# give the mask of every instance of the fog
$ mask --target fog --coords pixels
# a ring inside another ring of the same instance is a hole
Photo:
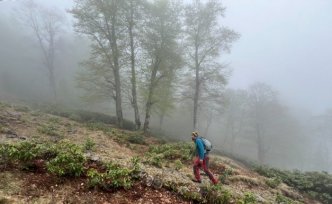
[[[234,69],[233,76],[231,77],[229,86],[239,88],[244,88],[256,81],[261,81],[269,84],[279,91],[281,95],[288,104],[297,107],[304,108],[315,114],[320,114],[330,108],[332,103],[332,96],[330,93],[332,70],[332,60],[330,56],[332,52],[332,27],[330,26],[332,22],[332,15],[330,11],[332,7],[332,2],[323,0],[314,1],[310,0],[298,0],[290,1],[284,0],[271,2],[262,0],[249,1],[241,0],[236,1],[226,0],[224,2],[227,8],[227,16],[224,20],[226,25],[232,26],[236,30],[241,33],[242,37],[234,46],[232,54],[227,56],[225,60],[229,61]]]
[[[285,169],[315,170],[332,172],[332,131],[332,95],[330,90],[332,86],[332,12],[332,2],[325,0],[266,1],[262,0],[223,0],[223,4],[226,8],[226,16],[220,20],[223,25],[230,27],[240,34],[241,38],[234,43],[230,53],[223,53],[218,60],[228,65],[228,69],[231,73],[226,89],[224,106],[220,114],[215,114],[212,119],[208,109],[200,114],[197,131],[212,141],[215,148],[232,157],[254,161]],[[36,38],[31,30],[22,21],[21,7],[23,0],[1,0],[0,5],[0,100],[15,103],[24,103],[32,105],[52,104],[52,97],[46,72],[41,59],[41,52]],[[80,62],[89,59],[91,41],[85,37],[74,32],[72,25],[74,20],[66,10],[74,5],[73,1],[65,0],[50,1],[40,0],[36,3],[55,10],[65,17],[55,57],[55,74],[58,104],[70,109],[86,109],[115,115],[114,102],[90,103],[82,99],[83,91],[77,84],[77,75],[82,69]],[[160,128],[159,116],[152,114],[152,131],[175,138],[189,141],[192,130],[192,104],[178,101],[174,110],[169,113]],[[133,121],[133,112],[130,106],[124,102],[124,117]],[[253,96],[257,98],[261,97],[265,100],[253,101]],[[257,132],[257,123],[262,127]],[[141,116],[142,121],[144,112],[142,109]],[[140,108],[144,109],[143,102]]]

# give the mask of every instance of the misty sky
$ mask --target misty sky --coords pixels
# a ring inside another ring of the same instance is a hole
[[[316,113],[324,112],[326,108],[332,108],[332,96],[331,92],[332,84],[332,1],[328,0],[277,0],[273,1],[261,0],[223,0],[224,4],[227,8],[226,13],[225,24],[237,31],[241,34],[241,39],[234,44],[231,54],[226,57],[231,66],[234,71],[230,81],[230,86],[237,88],[244,88],[256,81],[260,81],[268,83],[278,90],[287,103],[294,106],[298,105],[302,108],[308,109]]]
[[[226,8],[226,16],[223,20],[223,24],[233,29],[241,34],[241,38],[234,43],[231,54],[222,57],[222,61],[229,63],[233,71],[232,77],[230,79],[229,87],[234,88],[246,88],[253,83],[257,81],[269,84],[278,91],[283,100],[289,105],[310,110],[315,114],[321,113],[327,109],[332,107],[332,96],[331,92],[332,84],[332,0],[261,0],[224,0],[223,3]],[[54,6],[60,7],[61,9],[70,8],[73,4],[72,0],[40,0],[37,2],[41,2]],[[10,6],[14,5],[23,0],[4,0],[0,2],[0,15],[8,12]]]

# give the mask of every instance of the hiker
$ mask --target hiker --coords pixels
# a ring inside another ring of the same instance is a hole
[[[217,184],[218,182],[214,177],[212,173],[209,171],[208,166],[209,158],[208,153],[209,153],[205,148],[204,143],[201,137],[200,138],[197,132],[192,132],[192,139],[195,144],[196,148],[196,155],[194,159],[194,163],[193,168],[195,179],[193,179],[194,182],[201,183],[200,172],[200,168],[203,168],[204,171],[207,175],[213,184]]]

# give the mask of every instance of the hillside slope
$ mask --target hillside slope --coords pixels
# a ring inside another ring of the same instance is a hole
[[[81,176],[59,176],[49,171],[48,161],[41,159],[36,159],[32,161],[34,168],[28,168],[17,160],[7,163],[4,150],[0,151],[0,203],[149,203],[309,203],[307,204],[321,203],[310,199],[283,183],[273,184],[273,180],[264,177],[227,157],[215,155],[211,156],[210,168],[215,175],[219,177],[221,185],[211,186],[207,177],[203,175],[203,184],[197,184],[191,181],[193,175],[190,158],[192,145],[183,143],[176,143],[164,144],[165,141],[149,136],[145,136],[140,132],[121,130],[113,126],[94,122],[82,123],[66,118],[48,114],[25,107],[0,104],[0,144],[19,144],[23,142],[38,144],[48,143],[57,144],[63,142],[77,145],[82,149],[85,161]],[[139,168],[136,178],[127,189],[125,185],[114,188],[115,177],[109,180],[103,178],[102,182],[108,182],[106,187],[99,179],[96,185],[90,185],[95,178],[101,179],[102,177],[91,177],[92,168],[105,176],[107,172],[105,163],[110,163],[130,169],[133,159],[137,159]]]

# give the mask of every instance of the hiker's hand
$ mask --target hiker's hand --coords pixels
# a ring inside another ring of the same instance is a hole
[[[201,165],[203,165],[203,160],[201,158],[199,161],[200,166]]]

